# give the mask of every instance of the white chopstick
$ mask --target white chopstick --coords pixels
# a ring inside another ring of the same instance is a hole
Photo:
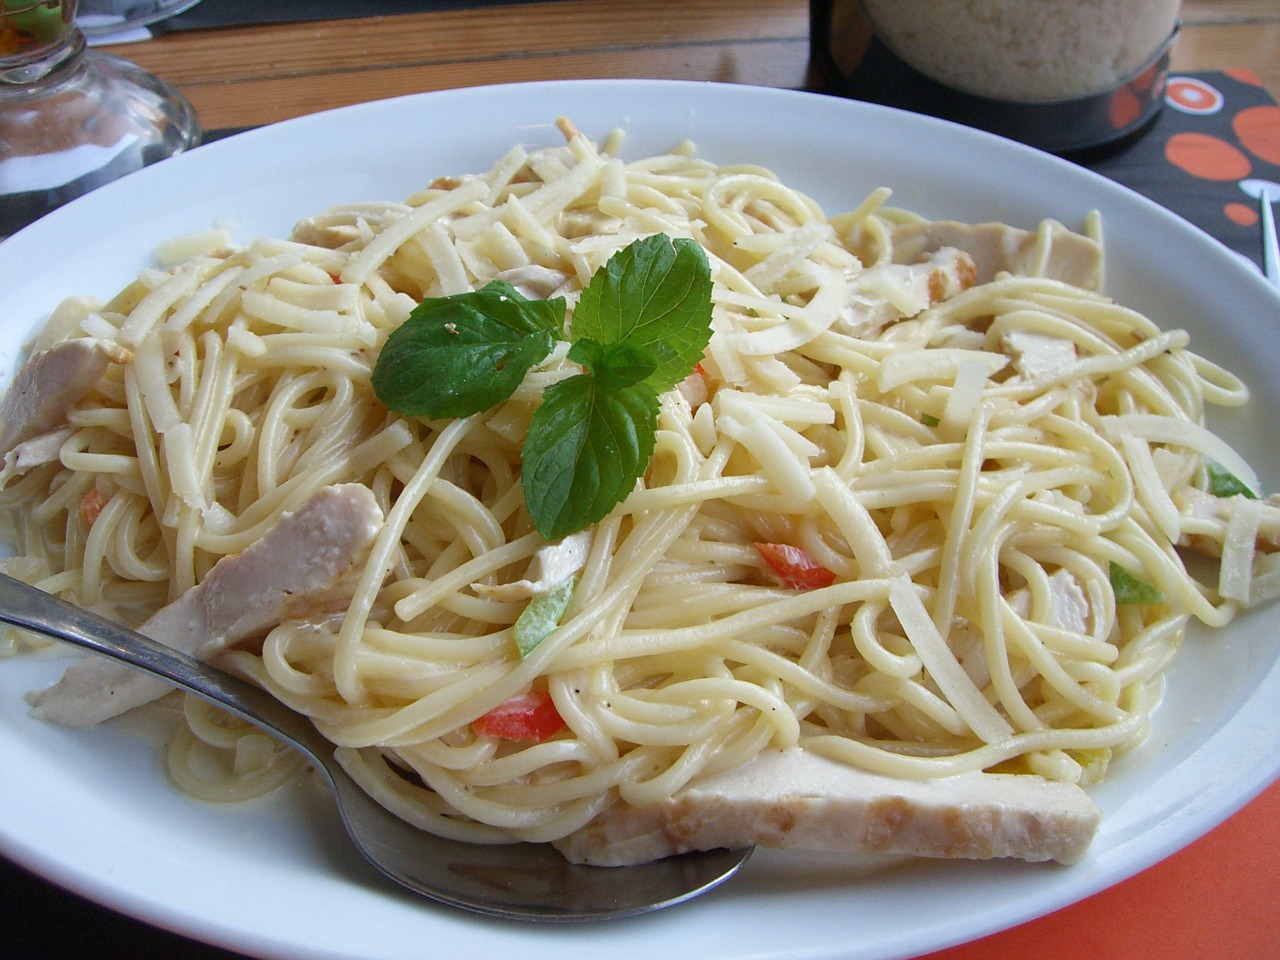
[[[1264,188],[1259,195],[1263,235],[1263,272],[1272,284],[1280,288],[1280,241],[1277,237],[1277,230],[1269,192]]]

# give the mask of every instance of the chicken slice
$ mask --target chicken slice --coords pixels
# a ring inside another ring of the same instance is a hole
[[[929,306],[950,298],[972,287],[977,279],[977,268],[968,253],[952,247],[945,247],[928,253],[912,263],[891,262],[881,263],[860,273],[854,281],[852,296],[840,314],[838,329],[857,336],[868,336],[883,327],[900,319],[914,317]]]
[[[943,247],[909,263],[885,263],[868,269],[858,276],[855,286],[884,298],[904,317],[912,317],[931,305],[947,299],[973,286],[977,276],[977,268],[971,256],[956,247]]]
[[[130,352],[109,340],[93,338],[74,338],[32,355],[18,372],[0,404],[0,450],[6,453],[22,442],[49,431],[63,422],[69,409],[92,390],[112,363],[129,362]]]
[[[476,583],[472,585],[477,594],[488,598],[509,602],[520,601],[550,594],[584,567],[589,555],[593,537],[590,530],[584,530],[540,547],[531,559],[524,578],[506,584],[490,585]]]
[[[766,751],[740,768],[690,783],[665,802],[641,807],[617,806],[554,845],[572,862],[609,866],[633,865],[692,850],[759,845],[767,847],[967,859],[1016,858],[1031,861],[1078,862],[1096,833],[1101,813],[1081,788],[1028,775],[971,773],[930,780],[898,779],[858,770],[799,748]]]
[[[287,619],[306,617],[341,609],[349,601],[384,517],[372,493],[361,484],[344,484],[322,488],[296,510],[281,517],[263,537],[240,553],[219,559],[203,580],[141,624],[139,632],[206,661],[227,648],[264,635],[270,628]],[[28,697],[36,717],[69,726],[88,727],[164,695],[172,688],[166,683],[105,658],[89,657],[70,666],[58,683]]]
[[[943,248],[952,247],[965,251],[972,257],[977,269],[977,283],[990,282],[1000,271],[1019,275],[1041,275],[1087,289],[1099,289],[1102,277],[1102,253],[1100,245],[1090,238],[1070,231],[1055,222],[1050,225],[1050,247],[1042,265],[1037,262],[1040,252],[1038,234],[999,223],[969,224],[952,221],[931,221],[900,225],[891,234],[895,263],[914,263]]]
[[[1240,508],[1244,498],[1232,497],[1221,497],[1192,486],[1187,486],[1175,491],[1173,498],[1182,515],[1182,534],[1177,542],[1207,556],[1220,557],[1233,512]],[[1272,553],[1280,549],[1280,495],[1273,495],[1255,503],[1259,513],[1256,542],[1257,552]]]
[[[1076,346],[1072,341],[1062,337],[1024,330],[1013,330],[1001,337],[1001,346],[1004,352],[1011,357],[1014,367],[1022,377],[1029,380],[1043,375],[1057,373],[1077,360]]]
[[[0,470],[0,487],[13,476],[20,475],[34,468],[59,460],[64,443],[74,434],[74,429],[69,427],[61,427],[17,443],[3,455],[3,466]]]
[[[299,243],[330,249],[338,249],[347,244],[378,232],[388,223],[412,212],[412,208],[405,204],[376,202],[357,202],[343,205],[337,205],[318,215],[306,218],[296,223],[291,233],[291,239]]]
[[[1048,625],[1060,630],[1081,634],[1087,633],[1091,611],[1089,600],[1076,577],[1068,569],[1060,568],[1048,577],[1048,596],[1050,607]],[[1016,614],[1025,619],[1032,614],[1032,594],[1026,587],[1016,590],[1006,598]]]
[[[503,281],[509,283],[522,295],[529,299],[547,300],[561,294],[567,290],[570,277],[564,272],[533,263],[503,270],[492,278],[496,281]]]

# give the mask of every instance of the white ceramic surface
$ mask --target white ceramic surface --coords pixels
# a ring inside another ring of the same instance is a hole
[[[88,38],[102,42],[119,42],[129,38],[116,36],[177,15],[196,5],[200,0],[80,0],[77,10],[77,24]],[[143,37],[150,36],[147,32]]]
[[[315,784],[243,809],[219,809],[191,801],[167,786],[153,745],[126,721],[84,732],[42,725],[28,718],[22,694],[55,678],[63,663],[36,659],[0,661],[0,851],[70,889],[160,926],[263,958],[396,960],[451,955],[559,960],[567,957],[832,958],[874,960],[909,957],[1001,929],[1073,902],[1148,866],[1212,828],[1280,774],[1280,647],[1264,609],[1215,634],[1194,629],[1170,675],[1168,692],[1147,745],[1118,764],[1095,794],[1106,818],[1088,859],[1071,868],[1013,863],[871,863],[760,851],[737,879],[694,903],[642,918],[600,925],[540,927],[480,919],[415,900],[380,881],[349,848],[323,792]],[[851,207],[876,185],[892,186],[896,202],[935,218],[998,219],[1026,227],[1049,215],[1075,227],[1092,208],[1105,216],[1110,293],[1170,326],[1191,329],[1194,348],[1240,373],[1256,393],[1251,407],[1216,417],[1215,425],[1251,459],[1269,490],[1280,486],[1280,355],[1280,297],[1235,255],[1157,206],[1079,168],[1002,140],[933,120],[834,98],[741,86],[645,81],[585,81],[457,90],[360,105],[246,133],[155,165],[82,198],[0,244],[0,370],[11,373],[24,338],[66,294],[110,295],[146,264],[155,242],[183,232],[230,223],[238,239],[286,232],[295,220],[338,202],[406,196],[437,175],[484,170],[517,140],[534,146],[560,141],[552,121],[564,114],[594,137],[619,124],[628,130],[627,156],[641,157],[691,137],[713,161],[763,163],[834,211]]]

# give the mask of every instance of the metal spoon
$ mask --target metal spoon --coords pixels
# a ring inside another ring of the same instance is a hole
[[[333,747],[308,720],[250,683],[10,577],[0,574],[0,620],[96,652],[164,679],[229,710],[297,748],[325,773],[333,788],[344,824],[359,851],[386,876],[432,900],[482,914],[512,919],[569,922],[631,916],[679,903],[709,890],[733,875],[751,853],[751,848],[690,853],[632,867],[605,868],[570,864],[547,844],[482,845],[449,840],[416,829],[378,805],[351,778],[333,758]]]

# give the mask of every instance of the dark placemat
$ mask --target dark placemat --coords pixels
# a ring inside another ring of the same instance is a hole
[[[1182,73],[1170,77],[1164,109],[1144,136],[1123,150],[1104,158],[1083,160],[1082,164],[1152,199],[1211,234],[1233,250],[1259,265],[1262,261],[1259,196],[1265,193],[1273,202],[1280,201],[1280,109],[1254,75],[1244,71]]]
[[[67,960],[72,957],[99,960],[243,960],[242,955],[162,930],[121,914],[53,885],[5,859],[0,858],[0,889],[4,902],[0,917],[0,954],[6,960]]]
[[[355,18],[538,2],[546,0],[264,0],[203,0],[184,13],[150,26],[153,33],[267,23],[276,23]]]

